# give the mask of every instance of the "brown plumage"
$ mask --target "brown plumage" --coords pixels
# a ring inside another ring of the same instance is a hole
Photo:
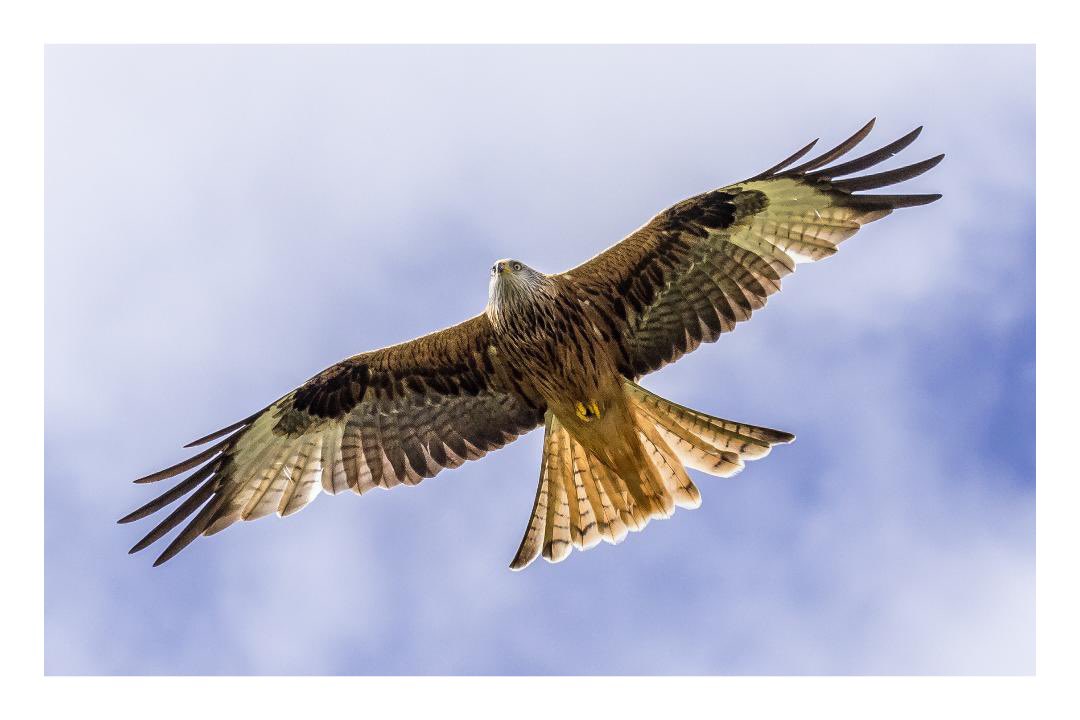
[[[636,380],[727,332],[762,306],[799,262],[825,259],[862,226],[897,209],[930,203],[940,195],[856,194],[901,182],[931,169],[943,156],[893,170],[837,180],[884,162],[916,139],[920,128],[876,151],[831,167],[869,134],[873,120],[845,142],[797,166],[814,142],[754,178],[681,201],[602,254],[565,273],[547,276],[511,259],[495,263],[485,312],[457,325],[402,344],[354,356],[325,370],[256,414],[188,445],[215,444],[192,458],[135,482],[153,482],[195,471],[172,489],[121,519],[121,524],[142,518],[188,497],[131,550],[143,550],[183,522],[187,523],[154,563],[164,563],[200,535],[211,535],[240,520],[297,512],[322,490],[332,494],[415,483],[500,447],[542,423],[546,432],[539,484],[531,518],[511,568],[521,568],[540,555],[553,562],[603,541],[617,543],[655,517],[669,517],[676,507],[698,507],[700,494],[683,466],[728,477],[793,434],[718,418],[668,402],[638,386]]]

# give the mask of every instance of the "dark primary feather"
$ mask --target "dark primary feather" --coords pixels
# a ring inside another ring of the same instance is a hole
[[[868,136],[876,121],[876,117],[868,122],[853,135],[833,148],[803,164],[785,172],[784,175],[795,176],[803,175],[830,163],[844,155],[852,149]]]
[[[892,170],[870,175],[866,175],[846,180],[836,180],[832,182],[832,187],[837,190],[848,192],[852,192],[879,188],[898,183],[916,177],[933,168],[944,158],[944,154],[939,154],[933,158]]]
[[[222,437],[232,432],[248,425],[255,420],[258,416],[265,409],[233,424],[190,442],[183,447],[189,448],[198,446]]]
[[[803,157],[820,141],[817,137],[802,148],[775,165],[749,180],[756,180],[763,179],[777,173]]]
[[[895,141],[877,150],[847,162],[814,172],[808,174],[808,177],[815,179],[829,179],[865,170],[890,158],[911,144],[921,134],[923,127],[919,126],[912,131]]]
[[[133,482],[141,484],[155,482],[181,474],[203,463],[221,452],[230,444],[231,437],[194,456],[172,466],[137,479]]]

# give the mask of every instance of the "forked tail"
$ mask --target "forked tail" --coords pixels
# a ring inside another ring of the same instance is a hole
[[[700,494],[683,467],[687,466],[723,478],[741,471],[745,461],[766,456],[773,445],[791,442],[795,435],[777,430],[721,419],[675,404],[627,380],[624,386],[639,443],[638,462],[632,467],[610,468],[591,454],[549,410],[545,419],[545,436],[539,484],[530,520],[510,569],[522,569],[540,555],[552,563],[564,559],[574,547],[585,551],[603,540],[616,545],[631,531],[642,530],[652,517],[670,517],[675,506],[693,508],[700,504]]]

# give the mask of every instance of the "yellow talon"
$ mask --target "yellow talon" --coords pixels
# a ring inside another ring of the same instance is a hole
[[[588,406],[585,405],[580,401],[576,403],[576,413],[583,422],[588,422],[595,418],[600,417],[600,409],[596,400],[591,400]]]
[[[576,403],[576,413],[581,420],[587,422],[589,421],[588,413],[586,407],[580,401]]]

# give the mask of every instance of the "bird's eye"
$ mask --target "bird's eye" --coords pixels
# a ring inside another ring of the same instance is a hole
[[[522,266],[520,262],[516,262],[512,263],[512,269],[516,272],[517,272],[522,270]]]

